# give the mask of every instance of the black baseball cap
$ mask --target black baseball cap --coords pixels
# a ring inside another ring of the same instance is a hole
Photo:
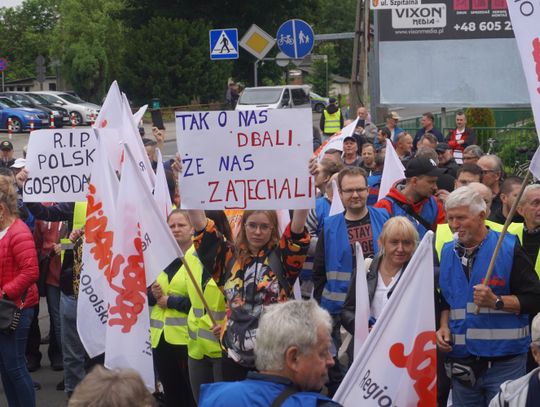
[[[10,141],[6,140],[5,140],[0,143],[0,150],[5,151],[12,151],[13,149],[13,145]]]
[[[436,152],[443,152],[449,150],[450,148],[448,144],[444,142],[439,142],[436,147]]]
[[[344,142],[348,140],[351,140],[355,142],[356,142],[356,138],[354,136],[350,135],[348,136],[347,136],[343,139],[343,143]]]
[[[434,160],[424,157],[414,157],[408,161],[405,171],[406,178],[409,178],[417,176],[438,176],[444,173],[443,169],[438,168],[436,163]]]

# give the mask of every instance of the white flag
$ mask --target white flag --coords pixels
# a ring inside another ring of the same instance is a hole
[[[387,140],[384,164],[378,198],[378,201],[387,195],[394,183],[404,178],[405,178],[405,169],[394,148],[390,140]]]
[[[144,248],[144,239],[139,222],[138,199],[132,199],[138,196],[138,192],[134,188],[140,176],[131,163],[131,157],[125,157],[124,168],[120,182],[114,227],[113,257],[110,276],[110,287],[108,291],[109,315],[106,332],[105,367],[110,368],[130,368],[136,370],[141,376],[145,384],[152,391],[154,387],[154,373],[150,337],[149,312],[146,290],[147,286],[147,281],[145,273]]]
[[[138,127],[139,126],[147,109],[148,105],[142,105],[144,106],[140,107],[138,111],[133,114],[134,120],[134,121]]]
[[[355,317],[354,340],[354,358],[356,358],[369,333],[369,328],[370,308],[364,257],[360,242],[355,242],[356,256],[356,275],[355,298]]]
[[[137,165],[138,170],[143,176],[143,178],[151,190],[154,188],[155,182],[155,175],[138,130],[138,125],[135,121],[130,108],[129,102],[125,94],[122,94],[123,104],[123,121],[124,119],[121,135],[125,144],[131,148],[131,151]]]
[[[328,216],[333,216],[339,213],[341,213],[345,211],[341,198],[337,184],[336,179],[332,180],[332,200],[331,205]]]
[[[358,118],[346,126],[339,132],[335,135],[332,136],[321,145],[314,154],[317,156],[318,162],[322,159],[326,151],[330,149],[336,149],[343,152],[343,141],[346,137],[351,136],[355,131]]]
[[[124,179],[126,170],[128,171],[127,182],[129,182],[129,189],[127,189],[127,198],[130,202],[129,206],[131,211],[135,214],[137,221],[140,225],[146,272],[146,279],[149,286],[156,278],[167,266],[178,258],[184,255],[175,240],[169,227],[147,185],[142,180],[130,147],[125,145],[125,158],[121,184]]]
[[[108,313],[108,295],[109,285],[107,278],[111,271],[113,236],[113,223],[115,218],[118,189],[118,180],[109,163],[105,140],[101,130],[96,130],[98,141],[96,160],[92,168],[91,179],[89,186],[87,214],[85,227],[79,295],[77,303],[77,327],[80,339],[91,358],[105,352],[105,336]]]
[[[436,377],[437,371],[434,302],[434,280],[432,244],[433,232],[427,232],[396,286],[394,291],[348,372],[333,399],[347,407],[357,407],[361,399],[361,406],[417,406],[422,407],[435,406],[437,402],[436,393]]]
[[[527,3],[512,1],[508,1],[507,3],[514,34],[516,39],[529,92],[533,114],[535,120],[537,133],[540,138],[540,4]],[[530,170],[536,178],[540,179],[540,155],[537,150],[531,163]]]
[[[160,212],[165,220],[172,211],[172,203],[167,182],[164,166],[162,159],[161,151],[157,147],[156,151],[157,157],[157,162],[156,181],[154,191],[154,197]]]

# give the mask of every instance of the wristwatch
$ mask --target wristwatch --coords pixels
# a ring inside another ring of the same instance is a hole
[[[502,310],[504,307],[504,301],[503,301],[501,296],[497,296],[497,298],[495,304],[495,309],[498,310]]]

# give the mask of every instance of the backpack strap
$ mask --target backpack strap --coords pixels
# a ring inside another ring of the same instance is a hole
[[[294,387],[290,386],[287,386],[276,398],[271,405],[271,407],[281,407],[286,400],[287,398],[296,393],[300,391]]]
[[[422,226],[428,230],[434,231],[433,230],[433,226],[429,222],[414,211],[411,205],[402,202],[397,200],[393,200],[396,204],[408,214],[418,221]]]
[[[270,268],[277,278],[280,286],[284,289],[286,294],[289,299],[292,293],[292,288],[289,282],[285,276],[285,272],[283,268],[281,256],[281,250],[277,246],[269,253],[269,264]]]

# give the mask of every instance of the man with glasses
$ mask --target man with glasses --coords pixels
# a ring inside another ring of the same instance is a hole
[[[492,154],[483,156],[478,160],[477,164],[482,170],[482,183],[491,189],[493,197],[492,212],[500,211],[502,206],[502,202],[500,198],[501,184],[504,177],[503,166],[501,159],[497,156]]]
[[[349,286],[353,271],[356,267],[355,245],[358,241],[362,247],[364,257],[371,257],[378,251],[377,240],[384,224],[389,217],[385,210],[366,206],[368,194],[368,187],[366,174],[364,170],[358,167],[346,167],[339,172],[338,179],[338,187],[345,211],[325,218],[323,229],[319,237],[316,248],[313,269],[314,286],[314,297],[331,315],[333,319],[333,331],[332,336],[336,350],[335,360],[336,364],[330,371],[329,396],[333,395],[345,373],[337,358],[337,352],[341,345],[340,328],[341,324],[340,315]]]
[[[472,145],[467,147],[463,150],[463,164],[477,164],[478,160],[484,155],[484,152],[480,146],[476,145]]]
[[[415,157],[408,162],[405,172],[406,179],[398,181],[390,190],[388,194],[373,206],[386,209],[389,215],[393,216],[397,215],[401,216],[405,216],[415,225],[421,239],[428,230],[436,230],[437,224],[445,223],[445,216],[443,207],[441,202],[433,196],[437,190],[437,179],[444,171],[437,167],[437,163],[432,159],[425,157]]]

